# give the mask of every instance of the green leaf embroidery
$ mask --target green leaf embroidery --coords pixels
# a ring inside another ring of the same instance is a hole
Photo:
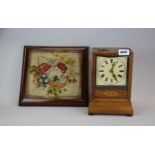
[[[69,58],[64,62],[67,64],[71,66],[73,66],[75,62],[75,60],[71,58]]]
[[[36,68],[38,68],[34,65],[30,67],[30,73],[36,72]]]
[[[47,90],[49,96],[49,94],[55,94],[53,95],[57,96],[57,92],[56,89],[55,89],[51,87]]]
[[[67,89],[66,88],[63,89],[66,93]]]
[[[57,91],[61,94],[62,94],[62,91],[60,90]]]

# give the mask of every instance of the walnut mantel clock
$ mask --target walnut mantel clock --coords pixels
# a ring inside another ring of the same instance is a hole
[[[89,105],[89,114],[111,114],[130,115],[130,117],[133,113],[132,105],[131,100],[131,90],[132,74],[133,56],[133,52],[131,49],[127,48],[94,48],[93,51],[93,65],[92,84],[93,91],[92,100]]]

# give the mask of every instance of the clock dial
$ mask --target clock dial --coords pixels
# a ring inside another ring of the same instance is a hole
[[[126,86],[127,84],[127,57],[107,57],[97,56],[96,65],[96,85],[99,86]]]

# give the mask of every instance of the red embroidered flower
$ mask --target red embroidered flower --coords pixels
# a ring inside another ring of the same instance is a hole
[[[37,71],[39,74],[43,74],[44,73],[49,69],[51,68],[51,65],[50,65],[46,63],[43,63],[37,67]]]
[[[66,72],[68,68],[67,67],[64,63],[58,63],[58,65],[57,65],[60,70],[61,68],[62,73],[65,73]]]

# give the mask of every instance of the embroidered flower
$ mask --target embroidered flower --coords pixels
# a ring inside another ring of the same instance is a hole
[[[60,70],[61,68],[62,73],[65,73],[66,72],[68,68],[67,67],[64,63],[58,63],[58,65],[57,65]]]
[[[40,74],[42,74],[46,72],[47,71],[49,71],[47,70],[51,68],[51,65],[50,65],[46,63],[43,63],[37,67],[37,72]]]

